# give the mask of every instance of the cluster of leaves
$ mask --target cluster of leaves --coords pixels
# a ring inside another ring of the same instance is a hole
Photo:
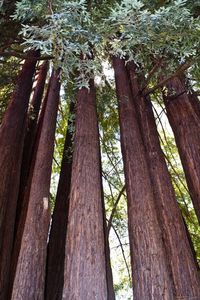
[[[96,28],[91,20],[90,14],[87,10],[86,1],[82,0],[69,2],[65,1],[55,7],[55,11],[45,16],[43,26],[35,25],[32,26],[28,25],[23,25],[21,33],[24,37],[25,40],[23,44],[26,48],[40,49],[42,54],[53,56],[54,62],[57,68],[61,66],[64,78],[69,79],[75,71],[77,75],[77,84],[79,88],[84,86],[89,87],[88,83],[90,78],[94,77],[94,73],[101,69],[101,65],[98,57],[93,55],[97,48],[100,41],[100,38],[96,31]],[[23,19],[26,18],[26,12],[30,7],[27,3],[23,7]],[[15,16],[21,18],[21,9],[18,9]]]
[[[165,1],[163,6],[163,1],[154,1],[152,7],[157,8],[152,11],[148,6],[146,1],[133,0],[124,0],[114,5],[114,8],[110,9],[110,2],[106,3],[106,19],[99,8],[95,9],[92,13],[88,11],[89,2],[84,0],[64,1],[57,1],[53,6],[49,5],[49,12],[44,15],[40,14],[44,7],[44,1],[31,1],[23,0],[17,3],[17,9],[14,17],[24,21],[28,19],[32,20],[36,15],[40,15],[41,21],[36,25],[24,25],[21,32],[25,40],[23,44],[26,48],[32,48],[39,49],[46,55],[53,56],[56,67],[62,67],[64,78],[68,80],[73,73],[78,74],[77,79],[77,84],[79,88],[84,86],[89,88],[88,80],[96,74],[102,74],[101,64],[102,54],[106,52],[108,56],[115,55],[134,61],[138,66],[148,72],[154,60],[164,59],[166,63],[165,72],[170,73],[174,71],[180,63],[184,63],[187,59],[198,55],[199,43],[200,18],[194,18],[185,0]]]
[[[16,7],[15,12],[13,15],[13,19],[18,20],[22,21],[20,22],[24,22],[26,21],[30,22],[34,21],[35,22],[37,21],[38,23],[38,20],[44,18],[46,13],[47,13],[47,1],[35,0],[34,1],[28,0],[21,0],[16,3]]]
[[[152,64],[152,61],[163,59],[167,61],[165,69],[165,72],[171,73],[176,69],[179,64],[183,63],[189,58],[199,55],[199,41],[200,19],[193,17],[189,9],[185,5],[185,1],[183,0],[173,1],[171,5],[165,6],[161,6],[159,9],[152,11],[146,8],[145,4],[141,1],[124,0],[113,8],[109,17],[106,21],[107,27],[106,31],[111,54],[122,57],[129,60],[133,60],[138,66],[148,72]]]

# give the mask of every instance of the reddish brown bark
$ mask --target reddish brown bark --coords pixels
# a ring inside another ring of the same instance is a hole
[[[33,97],[31,101],[31,111],[29,114],[27,121],[27,126],[24,144],[22,159],[21,174],[20,178],[19,199],[17,205],[16,219],[15,224],[15,230],[17,233],[17,229],[20,218],[21,210],[24,204],[22,204],[24,197],[24,193],[27,182],[31,164],[31,160],[33,152],[34,144],[36,136],[36,132],[38,120],[38,117],[42,100],[44,89],[46,78],[48,67],[48,63],[46,60],[40,67],[36,85],[34,91]]]
[[[113,62],[115,73],[116,86],[119,105],[120,128],[122,153],[124,164],[125,178],[128,202],[128,223],[130,244],[132,272],[134,296],[134,300],[149,299],[174,299],[173,293],[172,280],[170,276],[167,259],[162,240],[161,229],[160,231],[156,210],[154,197],[151,185],[150,176],[146,159],[146,155],[138,123],[137,114],[133,102],[132,95],[124,60],[114,57]]]
[[[105,231],[105,247],[106,265],[106,270],[107,288],[107,300],[115,300],[115,294],[113,282],[113,277],[110,256],[110,250],[109,239]]]
[[[140,121],[140,126],[148,160],[148,164],[150,172],[152,185],[154,192],[154,197],[156,204],[160,225],[162,229],[162,238],[164,242],[173,277],[176,294],[176,299],[200,298],[200,280],[188,238],[185,226],[175,195],[170,177],[162,150],[160,145],[159,138],[153,113],[151,102],[149,98],[145,98],[141,96],[140,90],[134,65],[129,65],[129,72],[131,83],[134,104],[137,110]]]
[[[188,94],[186,88],[179,78],[175,77],[169,82],[167,86],[168,90],[168,94],[164,96],[164,100],[168,118],[173,131],[183,167],[185,174],[189,190],[196,213],[200,224],[200,104],[198,99]]]
[[[17,84],[13,93],[11,101],[7,110],[0,128],[0,192],[0,268],[0,299],[6,299],[6,295],[8,282],[8,277],[11,253],[12,249],[14,229],[14,224],[16,212],[16,207],[18,195],[19,184],[21,163],[25,132],[26,122],[26,117],[30,95],[33,81],[33,77],[38,56],[38,52],[31,51],[23,66],[18,79]]]
[[[101,185],[101,191],[103,215],[104,234],[105,248],[105,252],[106,268],[106,272],[107,290],[107,300],[115,300],[115,294],[113,281],[113,277],[111,263],[110,251],[109,238],[109,231],[107,225],[106,217],[106,213],[104,199],[103,185]],[[100,165],[101,167],[101,153],[99,152],[100,161]],[[102,168],[100,167],[101,173],[102,176]]]
[[[16,227],[15,228],[15,238],[13,250],[12,254],[10,278],[9,287],[9,292],[8,296],[10,300],[12,293],[12,288],[16,270],[22,239],[23,233],[26,220],[28,207],[29,203],[29,195],[31,184],[32,177],[34,169],[35,158],[37,151],[38,147],[38,143],[42,126],[45,112],[47,104],[49,91],[51,85],[52,75],[51,77],[48,84],[48,88],[45,95],[42,106],[42,108],[39,119],[37,128],[36,139],[34,146],[31,164],[29,173],[29,177],[27,181],[27,184],[22,201],[22,205],[21,208],[19,221]]]
[[[63,153],[60,176],[53,215],[48,247],[47,258],[46,284],[45,299],[48,300],[57,300],[62,299],[62,293],[64,281],[64,271],[65,249],[67,228],[69,208],[69,200],[71,177],[73,145],[72,138],[73,138],[72,127],[74,127],[74,120],[69,118]],[[70,118],[74,111],[74,104],[75,103],[71,102],[70,107]]]
[[[23,231],[18,259],[14,281],[12,295],[12,299],[20,299],[24,300],[31,299],[44,299],[45,271],[47,243],[50,215],[48,203],[52,162],[54,145],[54,138],[55,132],[57,111],[59,99],[60,84],[59,79],[59,71],[53,71],[50,83],[47,100],[43,117],[40,121],[35,150],[31,174],[30,186],[28,195],[29,199],[26,218]]]
[[[110,251],[109,236],[109,232],[106,218],[106,214],[104,198],[104,195],[103,184],[101,180],[101,194],[102,202],[103,220],[104,234],[105,252],[106,270],[107,291],[107,300],[115,300],[115,293],[113,280],[113,276],[111,262]],[[100,167],[100,173],[102,177],[102,172],[101,155],[100,146],[99,148]],[[98,132],[98,136],[100,136],[99,133],[99,129]]]
[[[66,246],[66,255],[64,278],[63,299],[72,300],[96,299],[101,300],[107,299],[106,271],[105,258],[105,251],[103,225],[102,198],[101,197],[101,183],[98,130],[96,109],[95,90],[93,80],[90,83],[90,92],[85,88],[80,89],[77,96],[76,127],[72,171],[68,228]]]

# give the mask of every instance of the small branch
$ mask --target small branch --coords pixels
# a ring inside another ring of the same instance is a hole
[[[110,217],[108,221],[107,228],[107,234],[109,237],[109,233],[112,225],[112,221],[114,216],[116,212],[117,206],[121,198],[121,197],[123,194],[125,190],[125,185],[124,185],[119,193],[118,197],[117,198],[115,203],[114,204]]]
[[[169,149],[170,153],[170,154],[172,157],[175,163],[177,164],[177,161],[173,154],[172,150],[168,142],[164,127],[163,126],[162,122],[154,105],[153,104],[153,109],[157,117],[162,129],[165,141]],[[172,168],[172,169],[179,179],[180,182],[184,188],[187,192],[189,195],[189,191],[187,187],[182,180],[175,170],[172,164],[168,158],[168,157],[164,152],[165,157],[168,161],[170,164]],[[164,143],[159,133],[159,137],[163,145],[164,145]]]
[[[121,191],[111,182],[113,181],[109,181],[109,177],[107,173],[104,171],[102,171],[102,175],[104,179],[108,182],[109,182],[110,186],[111,186],[119,192]]]
[[[117,168],[117,165],[120,163],[121,159],[119,160],[115,163],[113,161],[112,157],[110,157],[110,153],[109,155],[108,150],[109,146],[104,143],[104,140],[100,134],[100,140],[105,149],[105,152],[112,167],[112,171],[113,169],[118,176],[120,183],[123,184],[120,177],[119,172]],[[115,158],[116,161],[118,159],[116,158],[112,148],[111,146],[111,149],[110,149],[114,158]],[[108,175],[111,171],[107,174]]]
[[[114,197],[112,189],[112,187],[109,181],[107,181],[110,191],[111,199],[112,197],[112,202],[114,202]]]
[[[146,79],[146,81],[144,85],[144,86],[141,91],[143,91],[147,88],[148,84],[153,76],[161,65],[163,61],[163,58],[160,58],[157,62],[152,68],[149,73]]]
[[[52,1],[50,0],[48,2],[48,6],[51,14],[53,15]]]
[[[55,157],[53,157],[53,159],[57,166],[60,168],[60,166]]]
[[[178,173],[174,167],[167,154],[163,151],[163,153],[168,164],[171,168],[174,173],[178,179],[179,182],[190,196],[191,198],[191,196],[187,187]],[[185,200],[184,195],[178,184],[171,174],[170,175],[172,181],[175,185],[179,192],[186,209],[187,213],[187,217],[190,221],[193,225],[194,224],[190,216],[189,209],[188,205]],[[170,154],[175,162],[176,164],[176,160],[173,154],[170,146],[167,139],[166,135],[165,130],[159,116],[157,111],[153,105],[153,107],[154,111],[157,116],[157,117],[162,129],[165,141],[170,151]],[[164,145],[164,142],[159,133],[159,138],[162,144]]]
[[[119,235],[117,231],[113,225],[110,226],[113,228],[113,229],[115,233],[115,235],[116,235],[119,242],[120,247],[122,252],[122,254],[126,267],[129,279],[130,285],[132,282],[131,277],[127,261],[126,259],[124,250],[123,245],[120,239]]]

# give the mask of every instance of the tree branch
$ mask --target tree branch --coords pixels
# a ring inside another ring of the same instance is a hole
[[[153,76],[161,65],[163,61],[163,58],[160,58],[157,62],[152,68],[149,73],[146,79],[144,86],[141,91],[143,91],[147,88],[148,84]]]
[[[107,228],[107,234],[109,237],[109,233],[112,225],[112,221],[114,216],[116,212],[117,206],[121,198],[121,197],[123,194],[125,190],[125,185],[124,185],[119,193],[118,197],[117,198],[115,203],[114,204],[110,217],[108,221]]]
[[[187,62],[186,62],[180,66],[179,67],[174,73],[168,76],[159,82],[155,87],[151,88],[144,93],[144,96],[148,96],[150,94],[154,92],[159,88],[164,86],[167,82],[175,77],[179,76],[180,75],[190,67],[191,67],[196,59],[193,59],[191,60]]]

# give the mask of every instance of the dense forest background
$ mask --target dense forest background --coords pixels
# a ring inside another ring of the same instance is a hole
[[[166,0],[138,1],[134,0],[60,1],[32,0],[13,1],[0,1],[0,213],[0,299],[78,299],[82,300],[145,299],[200,299],[199,265],[200,261],[200,109],[199,99],[200,79],[199,39],[200,27],[200,1],[180,0],[174,1]]]

